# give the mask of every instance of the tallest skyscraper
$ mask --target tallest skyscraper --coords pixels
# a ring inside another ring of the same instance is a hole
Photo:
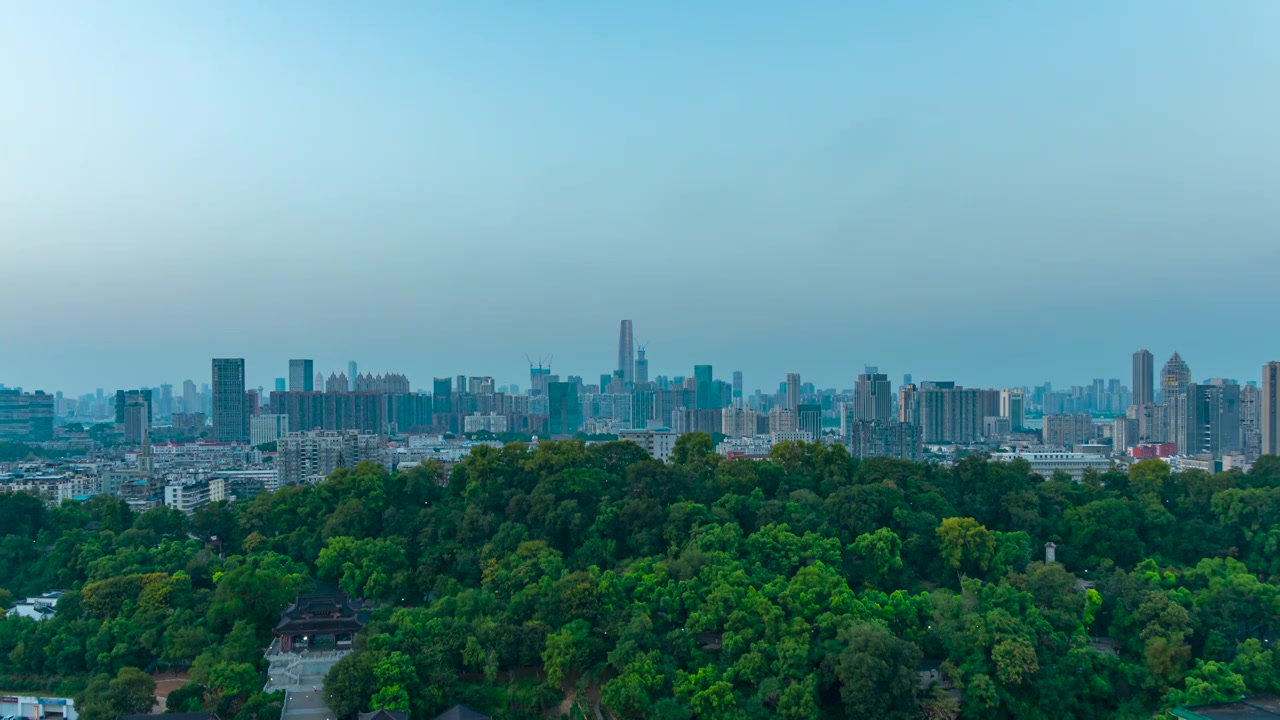
[[[634,373],[635,369],[635,356],[632,320],[621,320],[618,347],[618,365],[617,369],[625,385],[632,385],[635,381]]]

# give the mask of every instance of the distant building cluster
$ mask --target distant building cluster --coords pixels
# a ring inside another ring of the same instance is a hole
[[[695,364],[690,375],[651,375],[646,348],[635,346],[632,322],[620,324],[615,370],[592,377],[553,375],[549,358],[531,362],[528,389],[483,375],[443,376],[416,391],[405,374],[360,372],[354,360],[325,376],[311,359],[293,359],[271,389],[247,387],[244,358],[213,358],[208,385],[185,380],[178,394],[170,384],[87,394],[76,398],[0,385],[0,442],[31,445],[33,454],[0,464],[0,491],[33,493],[53,503],[105,494],[119,497],[138,510],[164,505],[190,513],[208,502],[239,501],[287,485],[314,482],[339,469],[375,461],[390,470],[437,462],[445,473],[479,445],[501,446],[504,440],[584,438],[590,443],[616,438],[634,442],[657,460],[669,460],[680,435],[702,431],[715,438],[715,451],[727,458],[764,458],[780,443],[800,441],[842,445],[852,457],[948,462],[965,453],[984,452],[1001,461],[1024,461],[1046,478],[1059,473],[1075,479],[1142,459],[1160,458],[1176,467],[1215,470],[1247,469],[1262,454],[1280,454],[1280,362],[1265,363],[1260,382],[1213,378],[1196,383],[1189,364],[1176,352],[1157,371],[1152,353],[1144,349],[1132,355],[1132,385],[1101,379],[1062,390],[1047,383],[1034,387],[973,388],[949,380],[893,381],[876,367],[866,367],[846,389],[818,388],[793,371],[772,389],[747,393],[742,371],[733,371],[728,382],[717,377],[711,364]]]

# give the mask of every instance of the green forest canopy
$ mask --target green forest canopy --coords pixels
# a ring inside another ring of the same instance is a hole
[[[190,667],[192,683],[168,698],[171,710],[216,709],[225,720],[276,720],[281,697],[262,693],[262,653],[281,608],[318,579],[382,606],[324,685],[327,702],[344,720],[376,707],[408,710],[419,720],[461,701],[499,718],[535,718],[571,697],[614,718],[1142,718],[1168,706],[1280,691],[1276,643],[1280,607],[1280,458],[1262,458],[1249,473],[1171,472],[1160,460],[1073,481],[1034,476],[1027,465],[968,457],[951,467],[886,459],[852,460],[842,447],[785,442],[765,461],[719,459],[705,434],[681,436],[670,464],[650,460],[634,443],[547,442],[476,448],[444,483],[436,464],[392,474],[371,463],[338,472],[319,485],[285,488],[239,505],[205,505],[191,517],[162,508],[135,515],[119,500],[103,496],[50,509],[28,495],[0,495],[0,586],[14,597],[55,588],[69,589],[52,621],[0,620],[0,680],[6,688],[76,693],[86,720],[106,720],[139,704],[153,666]],[[921,663],[938,663],[963,696],[918,691]],[[1090,635],[1113,637],[1119,655],[1090,645]],[[1056,543],[1058,563],[1044,564],[1044,542]],[[225,560],[201,541],[216,534]]]

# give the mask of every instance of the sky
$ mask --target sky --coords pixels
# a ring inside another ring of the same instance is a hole
[[[849,387],[864,365],[972,386],[1086,383],[1092,377],[1129,378],[1131,352],[1148,346],[1161,362],[1176,349],[1202,377],[1258,378],[1263,362],[1280,358],[1275,286],[1280,259],[1280,42],[1280,4],[1273,0],[1069,2],[568,2],[27,2],[0,0],[0,384],[77,392],[209,379],[210,357],[245,357],[252,387],[286,375],[288,357],[311,357],[326,375],[356,358],[362,370],[403,372],[420,388],[434,376],[487,375],[528,386],[526,355],[554,355],[553,372],[594,377],[615,367],[619,319],[631,318],[656,375],[690,375],[695,362],[745,372],[747,388],[771,388],[792,370],[823,387]]]

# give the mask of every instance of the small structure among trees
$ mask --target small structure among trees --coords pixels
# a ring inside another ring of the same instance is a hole
[[[282,612],[280,621],[273,630],[279,652],[288,653],[339,651],[348,651],[352,649],[355,637],[364,624],[356,608],[345,593],[332,588],[321,588],[311,593],[297,595],[296,600]]]

